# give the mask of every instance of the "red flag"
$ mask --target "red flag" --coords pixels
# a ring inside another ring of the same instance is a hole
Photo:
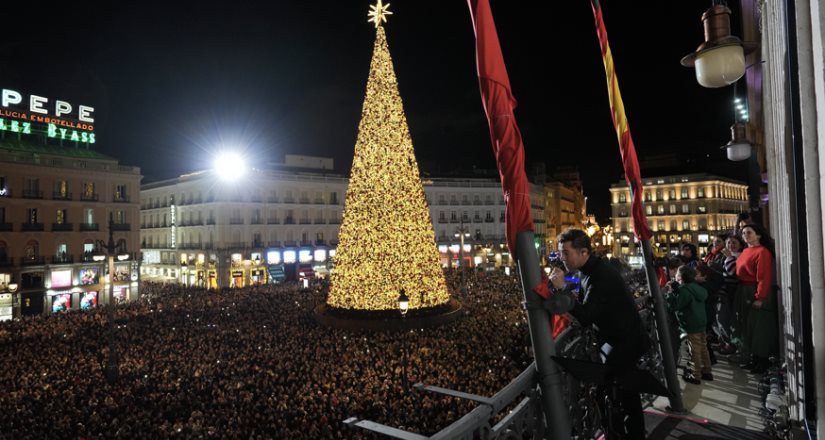
[[[488,120],[492,145],[501,180],[506,209],[505,225],[507,242],[511,254],[515,254],[517,233],[524,231],[534,231],[529,196],[529,186],[524,169],[524,149],[521,135],[513,113],[517,103],[512,94],[510,84],[488,0],[468,0],[476,36],[476,45],[477,65],[482,101]],[[567,326],[567,318],[554,314],[552,322],[554,337]],[[545,298],[549,297],[550,293],[545,280],[531,290]]]
[[[507,243],[511,254],[515,254],[517,232],[534,231],[529,198],[529,186],[524,169],[524,149],[521,135],[514,116],[513,111],[517,104],[512,94],[508,77],[488,0],[468,0],[472,15],[476,36],[477,66],[482,100],[488,120],[493,150],[500,175],[506,208],[505,222]]]
[[[602,13],[598,0],[591,0],[592,9],[594,14],[599,41],[605,67],[608,91],[611,108],[611,112],[619,143],[623,164],[625,177],[630,187],[632,196],[632,217],[635,236],[640,240],[649,240],[652,234],[648,226],[642,203],[643,190],[637,156],[626,116],[615,70],[611,51],[609,46],[606,28],[603,20]]]

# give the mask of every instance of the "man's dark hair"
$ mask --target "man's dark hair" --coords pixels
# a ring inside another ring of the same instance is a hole
[[[752,221],[751,215],[747,212],[740,212],[737,216],[735,225],[738,227],[739,223],[744,220],[745,221]]]
[[[592,253],[592,249],[591,240],[583,230],[571,228],[566,230],[557,237],[558,244],[562,244],[565,242],[570,242],[573,248],[579,250],[585,249],[590,253]]]

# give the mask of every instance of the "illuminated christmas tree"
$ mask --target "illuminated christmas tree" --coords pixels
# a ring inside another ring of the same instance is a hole
[[[440,265],[434,232],[402,104],[382,22],[390,13],[380,1],[371,8],[370,21],[375,23],[377,32],[352,167],[328,300],[328,305],[335,308],[370,310],[398,309],[399,292],[403,289],[409,297],[409,307],[413,309],[443,304],[449,301],[444,275]]]

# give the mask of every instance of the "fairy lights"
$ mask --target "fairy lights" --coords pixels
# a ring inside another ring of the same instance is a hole
[[[331,307],[364,310],[398,309],[398,293],[402,288],[410,295],[410,309],[435,306],[449,301],[444,275],[440,266],[435,236],[401,99],[383,26],[378,26],[364,104],[356,143],[351,175],[348,187],[328,301]]]

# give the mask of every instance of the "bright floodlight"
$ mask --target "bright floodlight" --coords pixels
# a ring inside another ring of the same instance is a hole
[[[246,165],[242,156],[234,152],[226,152],[219,154],[213,165],[213,167],[220,179],[227,180],[235,180],[243,176],[246,172]]]

